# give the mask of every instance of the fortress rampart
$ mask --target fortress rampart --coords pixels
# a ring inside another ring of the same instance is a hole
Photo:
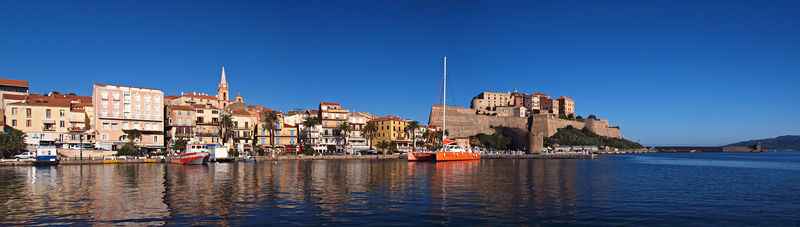
[[[447,106],[446,110],[447,120],[447,128],[450,137],[463,137],[472,136],[480,133],[489,134],[495,133],[495,127],[504,127],[525,129],[529,132],[536,132],[541,133],[543,137],[548,137],[554,135],[559,128],[563,128],[569,125],[579,129],[585,128],[599,135],[608,137],[621,138],[621,133],[619,127],[612,127],[607,119],[598,119],[566,120],[550,115],[532,115],[528,117],[507,117],[483,115],[476,114],[476,110],[455,106]],[[442,127],[441,116],[441,106],[433,106],[429,118],[430,125],[438,127]]]

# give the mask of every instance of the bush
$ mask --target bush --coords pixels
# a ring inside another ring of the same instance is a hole
[[[474,136],[473,138],[478,141],[478,143],[484,147],[491,148],[498,150],[507,150],[512,139],[508,137],[506,137],[499,133],[495,133],[491,135],[488,135],[481,133]]]
[[[237,150],[233,149],[229,149],[228,153],[229,157],[237,157],[239,156],[239,152]]]
[[[139,153],[136,147],[130,144],[125,144],[117,150],[117,152],[116,156],[135,156],[139,155]]]
[[[585,128],[581,130],[576,129],[570,125],[564,128],[558,129],[558,132],[552,136],[543,139],[544,146],[551,146],[556,144],[570,146],[606,146],[623,149],[636,149],[643,148],[643,146],[635,142],[624,139],[601,136],[594,133]]]

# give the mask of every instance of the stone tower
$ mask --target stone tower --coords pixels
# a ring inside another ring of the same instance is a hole
[[[224,108],[228,106],[229,100],[229,89],[228,85],[226,81],[226,77],[224,67],[222,67],[221,81],[220,82],[218,88],[217,98],[220,104],[219,108]]]

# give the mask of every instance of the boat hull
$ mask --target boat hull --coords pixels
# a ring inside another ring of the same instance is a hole
[[[194,152],[192,153],[188,153],[182,154],[171,159],[170,160],[171,163],[181,164],[194,165],[201,165],[206,163],[208,159],[209,153],[207,152]]]
[[[441,151],[433,153],[412,152],[408,153],[408,161],[433,161],[437,162],[446,161],[451,161],[474,160],[480,160],[480,153],[462,152],[448,152]]]

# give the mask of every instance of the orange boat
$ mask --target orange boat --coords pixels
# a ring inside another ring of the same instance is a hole
[[[433,152],[409,152],[407,157],[409,161],[450,161],[473,160],[480,160],[480,154],[468,151],[462,147],[455,144],[456,140],[447,140],[445,136],[446,116],[445,108],[446,110],[446,95],[442,96],[442,135],[443,147],[437,151]],[[441,89],[443,90],[442,94],[446,94],[446,56],[444,58],[444,70]]]
[[[474,160],[480,160],[480,153],[475,153],[468,151],[457,145],[449,144],[437,151],[433,152],[408,152],[408,161],[434,161],[438,162],[443,161],[451,161]]]

